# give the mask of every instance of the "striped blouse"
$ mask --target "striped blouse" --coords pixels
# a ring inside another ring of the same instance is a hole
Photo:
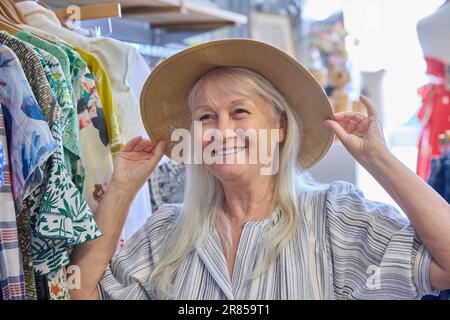
[[[174,282],[175,299],[201,300],[214,299],[408,299],[416,299],[425,294],[433,293],[430,285],[429,272],[431,257],[407,219],[393,206],[366,199],[361,191],[351,183],[336,180],[322,191],[303,192],[299,197],[301,208],[299,214],[300,223],[298,229],[270,268],[257,278],[249,279],[249,275],[254,269],[255,263],[263,248],[261,238],[277,223],[281,212],[276,212],[264,220],[246,222],[241,235],[231,281],[217,232],[213,231],[200,242],[181,265]],[[158,299],[151,287],[149,277],[154,267],[159,261],[165,238],[182,205],[165,205],[152,215],[147,222],[113,258],[107,268],[98,286],[102,299]]]

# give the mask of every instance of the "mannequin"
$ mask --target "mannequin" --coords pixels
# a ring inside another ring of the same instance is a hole
[[[440,60],[446,64],[450,64],[450,42],[448,41],[449,37],[450,23],[450,1],[447,1],[432,14],[419,21],[417,25],[417,33],[422,50],[425,56],[431,57]]]
[[[419,91],[423,98],[423,105],[419,112],[419,118],[422,122],[423,126],[419,142],[419,151],[417,167],[417,173],[426,180],[428,180],[432,156],[439,156],[438,143],[438,134],[450,129],[450,42],[446,39],[449,39],[450,27],[450,0],[448,0],[432,14],[419,21],[417,25],[417,32],[419,40],[427,65],[427,74],[431,75],[430,83],[420,88]],[[425,296],[421,300],[450,300],[450,290],[445,290],[440,293],[439,297],[431,296]]]
[[[419,111],[418,116],[422,123],[422,129],[419,140],[419,151],[417,165],[417,174],[427,181],[429,177],[432,157],[440,157],[438,135],[450,129],[450,42],[446,40],[450,38],[450,1],[448,0],[432,14],[419,21],[417,25],[417,33],[427,66],[427,73],[430,77],[430,83],[420,88],[419,93],[422,97],[422,106]]]

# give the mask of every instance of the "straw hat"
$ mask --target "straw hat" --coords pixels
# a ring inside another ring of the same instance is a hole
[[[265,77],[285,98],[303,124],[303,140],[299,154],[299,164],[305,169],[310,168],[323,158],[333,143],[334,137],[334,132],[323,124],[323,120],[333,118],[332,106],[322,88],[310,73],[301,64],[284,52],[270,45],[257,41],[246,39],[226,39],[209,42],[186,49],[172,56],[160,64],[154,69],[144,85],[140,99],[141,115],[145,128],[152,142],[156,143],[162,140],[166,140],[166,156],[170,157],[172,148],[179,142],[170,140],[173,129],[184,128],[189,130],[192,120],[187,104],[187,98],[191,89],[199,78],[208,71],[223,66],[231,66],[247,68]]]

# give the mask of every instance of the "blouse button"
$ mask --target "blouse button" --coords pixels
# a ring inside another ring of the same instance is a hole
[[[442,98],[442,103],[445,105],[449,104],[450,100],[449,96],[447,95],[443,97]]]

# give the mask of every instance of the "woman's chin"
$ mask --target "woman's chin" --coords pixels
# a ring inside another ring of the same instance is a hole
[[[222,181],[227,180],[232,180],[237,178],[245,173],[249,171],[250,167],[249,165],[243,164],[215,164],[208,166],[208,168],[213,175],[217,178]]]

